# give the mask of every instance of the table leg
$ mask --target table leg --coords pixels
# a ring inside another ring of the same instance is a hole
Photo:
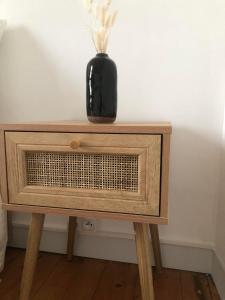
[[[142,296],[142,300],[154,300],[154,290],[153,286],[152,269],[151,258],[150,245],[149,228],[149,224],[134,223],[134,227],[136,234],[136,247],[138,262],[140,280],[141,286]]]
[[[22,277],[20,292],[19,300],[29,300],[31,291],[34,274],[37,261],[40,242],[45,215],[43,214],[39,214],[33,213],[32,215],[32,219],[29,231],[27,246],[23,272]]]
[[[75,217],[70,216],[69,218],[68,233],[67,250],[67,257],[68,261],[71,261],[73,257],[74,249],[74,245],[75,237],[77,225],[77,218]]]
[[[158,225],[154,224],[150,224],[150,229],[152,241],[152,245],[154,254],[155,260],[156,269],[157,273],[161,273],[162,271],[162,261],[160,245],[159,236]]]

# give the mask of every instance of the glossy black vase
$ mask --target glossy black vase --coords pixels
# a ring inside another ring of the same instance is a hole
[[[90,122],[99,123],[111,123],[115,121],[117,112],[117,71],[116,64],[111,60],[107,54],[103,53],[100,53],[87,64],[86,81],[86,97],[87,117]]]

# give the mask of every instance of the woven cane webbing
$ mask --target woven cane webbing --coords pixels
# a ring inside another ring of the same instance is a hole
[[[28,151],[25,153],[26,167],[26,175],[27,185],[54,187],[60,187],[88,189],[111,190],[135,192],[138,192],[138,155],[116,154],[105,154],[83,153],[59,152],[40,152]]]

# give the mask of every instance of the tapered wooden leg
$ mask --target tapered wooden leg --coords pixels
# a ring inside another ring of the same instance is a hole
[[[152,224],[150,226],[151,237],[152,239],[152,245],[155,259],[156,269],[157,272],[160,273],[162,272],[162,261],[160,245],[159,236],[158,225]]]
[[[73,257],[74,249],[75,245],[74,245],[76,229],[77,227],[77,218],[75,217],[69,217],[68,233],[67,250],[67,257],[68,261],[71,261]]]
[[[149,226],[150,225],[146,224],[134,223],[134,227],[136,234],[136,247],[138,262],[140,280],[141,286],[142,296],[142,300],[154,300],[154,290],[153,286],[152,269],[151,256],[150,247]]]
[[[23,272],[22,277],[19,300],[29,300],[31,291],[34,274],[38,255],[39,247],[41,236],[44,220],[45,215],[43,214],[32,214],[32,219],[29,231],[27,246]]]

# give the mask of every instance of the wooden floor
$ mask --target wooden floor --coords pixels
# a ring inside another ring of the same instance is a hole
[[[31,300],[141,300],[138,271],[137,265],[93,259],[81,258],[74,258],[73,262],[67,262],[66,257],[62,255],[51,254],[47,253],[40,253],[33,287]],[[154,272],[154,283],[156,300],[220,300],[210,275],[182,271],[166,269],[159,275]],[[17,300],[18,296],[20,280],[24,257],[24,251],[16,249],[9,248],[7,252],[6,265],[5,269],[0,275],[1,280],[0,287],[0,300]]]

